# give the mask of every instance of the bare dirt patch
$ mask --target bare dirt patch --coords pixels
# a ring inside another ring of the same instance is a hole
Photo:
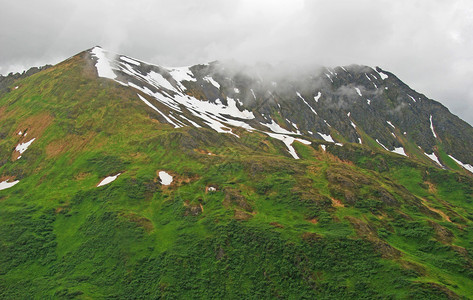
[[[449,216],[447,215],[442,211],[438,209],[434,208],[430,206],[425,198],[422,198],[422,203],[430,210],[436,213],[442,217],[445,220],[449,222],[452,222]]]
[[[332,204],[332,206],[336,208],[339,207],[345,207],[343,203],[341,201],[334,198],[331,198]]]

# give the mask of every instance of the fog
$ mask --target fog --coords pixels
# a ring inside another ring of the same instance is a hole
[[[312,65],[334,66],[355,64],[377,66],[392,72],[414,89],[446,105],[454,113],[473,125],[473,0],[399,0],[395,1],[379,0],[312,0],[231,0],[172,1],[168,0],[110,1],[101,0],[89,1],[51,0],[47,1],[21,0],[0,0],[0,73],[5,74],[48,63],[56,63],[81,51],[97,45],[112,51],[164,66],[182,66],[218,60],[235,60],[246,64],[267,63],[278,65],[291,65],[297,68]]]

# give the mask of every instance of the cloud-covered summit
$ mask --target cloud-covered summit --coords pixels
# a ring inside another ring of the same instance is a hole
[[[356,64],[380,66],[393,72],[417,90],[443,103],[468,122],[473,123],[473,67],[473,44],[470,38],[473,32],[473,2],[465,0],[443,1],[420,0],[412,1],[363,0],[357,1],[295,0],[246,0],[224,1],[211,0],[195,1],[146,0],[138,1],[66,1],[52,0],[47,2],[27,1],[4,1],[0,15],[0,38],[2,45],[0,49],[0,73],[4,74],[37,65],[56,62],[99,43],[106,49],[162,65],[181,66],[217,60],[234,59],[248,64],[260,62],[287,63],[296,65],[315,64],[330,66]]]

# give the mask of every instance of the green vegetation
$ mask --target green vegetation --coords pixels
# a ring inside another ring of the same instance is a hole
[[[241,132],[241,139],[207,129],[175,128],[152,120],[157,116],[137,99],[135,92],[103,79],[96,79],[90,66],[80,63],[83,58],[79,55],[59,65],[17,82],[20,88],[4,95],[0,100],[0,181],[17,178],[21,183],[0,192],[0,299],[56,298],[61,299],[150,298],[179,299],[196,298],[241,299],[281,298],[300,299],[345,299],[359,298],[428,299],[473,298],[473,179],[460,172],[439,169],[392,154],[373,150],[361,145],[327,146],[327,152],[321,150],[315,141],[311,146],[294,143],[301,160],[292,159],[280,142],[258,133]],[[17,142],[37,138],[19,160],[12,156]],[[174,176],[171,186],[162,186],[157,175],[162,169]],[[122,173],[114,182],[101,187],[95,187],[104,177]],[[28,139],[17,134],[20,130],[28,132]]]

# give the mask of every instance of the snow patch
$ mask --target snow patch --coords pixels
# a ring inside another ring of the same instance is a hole
[[[434,152],[432,154],[428,154],[424,152],[424,154],[428,157],[433,161],[439,165],[439,166],[443,167],[443,166],[440,162],[440,161]]]
[[[319,134],[325,141],[334,143],[334,141],[330,134],[328,135],[318,132],[316,133]]]
[[[394,148],[393,152],[392,150],[391,152],[399,154],[405,156],[407,156],[405,152],[403,147],[396,147],[398,148]]]
[[[370,105],[371,101],[370,99],[366,99],[368,105]]]
[[[469,164],[465,164],[453,157],[454,156],[448,155],[450,158],[454,160],[454,161],[465,169],[472,173],[473,173],[473,166]]]
[[[188,118],[182,115],[180,117],[192,124],[193,126],[197,128],[201,128],[201,126]]]
[[[305,140],[282,134],[263,132],[273,138],[277,139],[281,141],[285,144],[288,149],[288,151],[294,159],[299,159],[299,157],[296,152],[292,145],[293,141],[298,141],[304,144],[309,145],[311,144],[311,142]]]
[[[132,59],[125,56],[121,56],[120,58],[121,60],[134,65],[139,66],[141,65],[141,63],[137,61]]]
[[[192,82],[198,81],[192,76],[194,76],[192,72],[189,68],[190,67],[180,67],[178,68],[171,68],[169,71],[169,72],[174,79],[179,82],[186,81],[194,81]]]
[[[384,80],[388,78],[389,76],[386,74],[382,72],[378,72],[378,73],[380,76],[382,80]]]
[[[299,129],[297,124],[293,122],[286,118],[286,121],[292,125],[293,127],[297,129],[297,132],[299,135],[300,133],[300,131],[298,129]]]
[[[432,118],[432,115],[430,115],[430,126],[432,133],[435,138],[437,138],[437,136],[434,130]]]
[[[361,144],[362,144],[362,142],[361,138],[358,137],[358,143]]]
[[[299,98],[308,106],[315,115],[317,115],[317,113],[307,102],[298,91],[297,93],[296,93]]]
[[[171,184],[173,180],[173,177],[171,175],[164,171],[160,171],[159,174],[160,181],[162,185],[166,185],[167,186]]]
[[[254,89],[250,89],[251,92],[254,99],[256,100],[256,96],[253,90]],[[279,104],[278,103],[278,105],[279,105]]]
[[[159,86],[167,89],[172,91],[174,88],[168,80],[166,79],[160,74],[153,71],[150,71],[146,76],[149,82],[150,82],[155,86]]]
[[[333,81],[329,74],[324,73],[331,82],[333,83]]]
[[[317,103],[318,102],[321,96],[321,92],[317,92],[319,93],[315,96],[314,95],[314,99]]]
[[[118,174],[111,176],[109,176],[102,180],[97,186],[98,187],[106,185],[112,182],[117,179],[117,177],[122,173],[118,173]]]
[[[354,88],[359,95],[361,98],[362,96],[362,94],[359,88],[357,87]]]
[[[4,181],[0,182],[0,190],[2,190],[12,187],[18,183],[19,183],[19,180],[14,181],[10,182],[6,182],[9,180]]]
[[[406,96],[410,97],[411,100],[415,102],[416,102],[415,98],[413,96],[409,95]]]
[[[23,154],[34,141],[37,138],[34,138],[29,141],[25,143],[18,144],[15,149],[17,151],[21,154]],[[19,156],[18,159],[20,158]]]
[[[139,94],[137,94],[140,99],[147,105],[159,113],[165,120],[176,128],[178,128],[182,127],[174,122],[158,109],[143,97]]]
[[[381,142],[380,143],[378,139],[376,139],[376,142],[380,145],[387,151],[389,151],[389,149],[387,149]]]
[[[326,152],[326,145],[320,145],[324,152],[325,150]]]
[[[209,76],[207,76],[202,79],[205,80],[214,86],[218,89],[220,89],[220,84],[217,82],[211,77]]]
[[[300,135],[297,133],[295,133],[287,130],[283,128],[277,123],[273,120],[272,119],[270,124],[260,123],[262,125],[268,128],[275,133],[282,134],[291,134]]]
[[[234,92],[236,93],[240,93],[240,90],[238,88],[234,88]]]
[[[395,127],[390,121],[386,121],[387,125],[388,123],[392,128],[396,128]]]
[[[117,77],[113,70],[109,60],[106,55],[105,51],[99,47],[94,47],[91,52],[97,59],[96,67],[98,74],[99,77],[102,77],[112,79],[116,79]]]

